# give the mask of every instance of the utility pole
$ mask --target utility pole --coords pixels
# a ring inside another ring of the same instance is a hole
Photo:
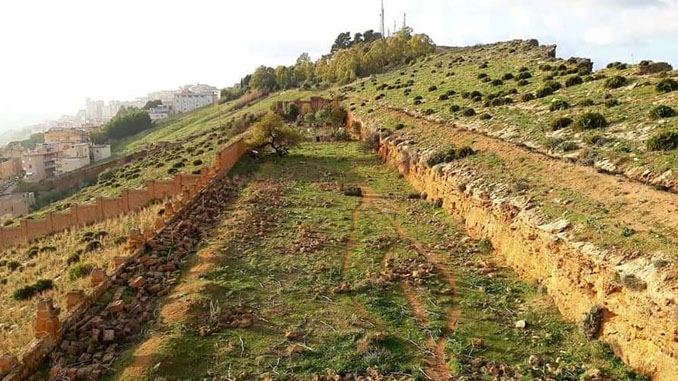
[[[393,34],[395,35],[397,31],[397,25],[395,20],[394,19],[394,23]]]
[[[381,0],[381,5],[380,24],[380,32],[382,36],[382,38],[386,38],[385,21],[384,2],[385,1]]]
[[[404,13],[403,20],[403,30],[406,29],[407,26],[406,21],[406,13]]]

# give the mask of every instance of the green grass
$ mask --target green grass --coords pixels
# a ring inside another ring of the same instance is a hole
[[[613,68],[596,71],[593,75],[602,79],[588,80],[591,76],[584,76],[584,83],[559,89],[552,95],[525,102],[520,99],[522,95],[535,92],[547,82],[549,76],[562,85],[573,75],[538,69],[541,63],[549,59],[538,49],[527,49],[507,42],[494,45],[454,50],[436,54],[361,83],[355,83],[343,89],[348,96],[347,104],[353,104],[354,112],[365,117],[383,106],[414,111],[422,115],[427,114],[447,122],[454,122],[492,133],[512,131],[516,139],[538,145],[547,151],[549,139],[554,135],[583,147],[591,147],[572,126],[553,133],[548,126],[557,118],[568,117],[574,119],[588,112],[599,112],[610,122],[610,126],[601,130],[606,143],[594,146],[601,158],[608,158],[622,169],[640,165],[659,173],[676,168],[678,161],[678,150],[661,153],[646,152],[644,143],[651,135],[663,129],[676,130],[678,126],[678,117],[653,120],[648,111],[660,104],[674,107],[678,102],[678,92],[658,93],[654,86],[662,79],[662,75],[636,76],[639,67],[632,65],[623,70]],[[526,67],[531,75],[526,86],[517,86],[518,79],[504,80],[502,85],[496,86],[477,77],[482,73],[493,79],[502,78],[506,72],[517,76],[520,67]],[[509,98],[514,101],[508,105],[496,106],[487,105],[489,95],[501,92],[507,93],[498,98]],[[606,78],[622,75],[627,79],[626,85],[615,89],[605,88]],[[431,139],[431,133],[425,129],[408,127],[405,132],[419,140]],[[549,111],[554,101],[566,101],[572,106],[568,109]],[[464,92],[480,91],[482,98],[479,102],[463,97]],[[462,111],[471,106],[477,113],[472,117],[464,117]],[[551,65],[565,64],[570,70],[577,67],[563,60],[556,60]],[[619,106],[606,107],[606,97],[617,100]],[[593,100],[593,106],[582,106],[583,100]],[[482,120],[481,114],[490,113],[493,119]],[[451,105],[460,106],[460,111],[450,112]],[[480,69],[479,64],[488,61],[488,67]],[[440,98],[451,90],[457,94]],[[422,97],[420,105],[415,103],[416,97]],[[454,62],[462,56],[465,62]],[[428,91],[434,84],[438,90]],[[377,101],[378,94],[386,95]],[[406,86],[408,81],[415,81],[412,85]],[[677,72],[671,72],[669,76],[676,76]],[[388,123],[383,127],[388,127],[396,123]]]
[[[234,174],[246,174],[250,179],[239,200],[224,216],[223,232],[211,239],[207,248],[219,253],[212,268],[199,277],[207,283],[198,294],[189,296],[195,301],[188,316],[180,323],[160,324],[152,329],[168,333],[172,338],[161,347],[147,378],[176,378],[233,377],[246,378],[309,379],[329,372],[363,374],[371,367],[385,373],[423,379],[428,362],[427,337],[446,341],[445,351],[457,376],[471,375],[470,362],[475,357],[507,365],[518,372],[535,377],[544,372],[525,369],[528,356],[536,354],[553,364],[559,358],[559,366],[575,378],[582,377],[584,364],[591,363],[616,380],[635,380],[635,376],[610,355],[600,343],[587,341],[574,325],[563,322],[551,302],[508,270],[501,270],[494,279],[477,273],[463,263],[490,259],[491,254],[477,248],[475,242],[465,240],[460,225],[442,210],[425,201],[406,199],[414,190],[398,174],[385,167],[359,143],[336,143],[328,144],[304,144],[285,158],[265,157],[259,163],[246,158],[234,168]],[[414,248],[411,239],[399,235],[393,224],[407,231],[407,235],[439,257],[456,279],[458,292],[454,297],[442,273],[434,266],[430,276],[410,285],[414,296],[425,312],[429,323],[423,327],[399,282],[381,281],[382,262],[387,254],[393,266],[413,260],[423,265],[432,264]],[[197,330],[208,318],[210,301],[225,311],[241,304],[254,311],[254,324],[246,328],[226,328],[206,337],[198,337]],[[347,197],[335,185],[361,185],[371,198]],[[386,333],[384,341],[373,343],[365,353],[357,350],[362,339],[380,332]],[[449,332],[447,322],[450,307],[459,310],[457,328]],[[290,356],[287,351],[294,341],[307,347],[306,352]],[[486,347],[481,351],[470,349],[471,338],[483,338]],[[285,341],[285,332],[302,330],[304,339]],[[351,285],[351,292],[338,294],[331,291],[345,281]],[[527,330],[514,329],[514,322],[520,318],[529,321]],[[350,254],[349,266],[341,272],[347,247]]]

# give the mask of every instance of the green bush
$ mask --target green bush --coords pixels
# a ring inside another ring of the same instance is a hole
[[[646,143],[647,149],[651,151],[664,151],[673,150],[678,148],[678,131],[661,131],[650,138]]]
[[[605,106],[609,108],[617,106],[620,104],[618,100],[616,99],[609,99],[605,101]]]
[[[69,266],[79,262],[81,258],[79,253],[72,253],[74,254],[69,255],[67,259],[67,265],[69,265]]]
[[[451,105],[449,109],[450,112],[454,113],[460,111],[460,106],[456,105]]]
[[[551,112],[560,110],[564,110],[568,109],[571,105],[566,101],[561,99],[557,99],[553,101],[552,101],[549,108]]]
[[[433,85],[429,87],[428,90],[430,92],[436,91],[437,90],[437,86]]]
[[[676,115],[676,111],[672,108],[670,106],[662,105],[661,105],[654,108],[650,111],[650,118],[654,120],[665,118],[673,117]]]
[[[474,116],[476,113],[474,109],[469,107],[468,107],[463,110],[462,115],[468,117]]]
[[[511,73],[506,73],[502,76],[502,80],[506,81],[510,80],[514,78],[514,75]]]
[[[552,121],[550,125],[552,131],[556,131],[569,126],[573,123],[572,119],[568,117],[561,117]]]
[[[576,130],[580,131],[593,129],[605,127],[608,123],[604,116],[599,113],[594,112],[590,112],[584,114],[577,119],[575,126]]]
[[[534,94],[536,98],[543,98],[547,96],[551,95],[555,92],[554,91],[551,87],[543,87],[539,89]]]
[[[479,79],[487,78],[488,76],[488,74],[486,73],[479,73],[477,76],[478,80]]]
[[[578,106],[586,107],[588,106],[592,106],[596,103],[591,99],[584,99],[578,103]]]
[[[491,81],[491,85],[494,86],[501,86],[503,85],[503,81],[499,79],[495,79]]]
[[[520,99],[524,102],[528,102],[535,99],[537,97],[532,93],[524,93],[526,94],[522,94]]]
[[[574,75],[576,76],[569,77],[565,82],[565,86],[567,87],[570,87],[582,84],[583,83],[583,79],[578,75]]]
[[[54,285],[52,280],[46,279],[39,279],[35,284],[25,286],[16,290],[13,294],[13,298],[16,300],[27,300],[39,293],[48,290],[53,289]]]
[[[479,116],[479,119],[484,120],[488,120],[492,119],[492,115],[488,113],[484,113]]]
[[[656,86],[656,91],[660,93],[666,93],[678,90],[678,83],[676,80],[669,78],[665,78],[660,81]]]
[[[627,80],[626,78],[622,76],[617,75],[612,77],[611,77],[606,80],[605,85],[606,88],[614,89],[619,88],[627,84]]]
[[[527,86],[529,83],[530,82],[524,79],[523,79],[517,82],[518,87],[519,86]]]
[[[532,78],[532,74],[529,72],[525,71],[518,74],[515,78],[515,79],[520,80],[526,80]]]
[[[95,267],[91,264],[84,263],[82,264],[77,264],[72,267],[68,270],[69,278],[73,281],[84,277],[90,274]]]
[[[17,261],[10,261],[7,263],[7,267],[10,271],[14,271],[22,266],[21,265],[21,264]]]

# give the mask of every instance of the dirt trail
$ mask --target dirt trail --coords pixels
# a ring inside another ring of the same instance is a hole
[[[452,142],[472,142],[472,148],[485,153],[492,153],[503,160],[506,172],[518,174],[529,170],[530,180],[536,181],[544,188],[560,188],[573,190],[603,205],[609,212],[609,216],[640,232],[658,231],[656,229],[666,229],[669,233],[678,232],[678,218],[674,218],[678,210],[678,195],[655,189],[650,186],[622,177],[600,173],[593,168],[570,163],[533,152],[508,142],[459,127],[452,127],[409,116],[403,112],[396,110],[381,108],[394,117],[430,130],[433,136]],[[674,243],[678,241],[677,236],[666,234]]]
[[[448,267],[437,254],[425,250],[424,246],[410,235],[404,228],[388,215],[387,211],[378,205],[377,208],[382,214],[400,237],[409,241],[417,252],[431,262],[443,276],[448,284],[451,288],[453,297],[456,292],[456,281]],[[446,360],[445,348],[447,341],[447,337],[443,336],[436,341],[430,334],[427,339],[427,345],[432,354],[432,358],[429,364],[429,368],[426,375],[435,380],[448,380],[452,378],[450,369]],[[427,310],[420,301],[416,293],[408,281],[402,280],[400,283],[401,288],[413,310],[415,316],[424,329],[429,329],[429,320]],[[450,308],[448,312],[447,323],[448,330],[452,331],[456,328],[458,319],[458,311],[454,308]],[[382,268],[386,266],[390,258],[390,251],[387,252],[381,262]],[[375,197],[373,193],[369,193]]]
[[[350,268],[351,264],[351,253],[353,249],[357,243],[357,235],[360,217],[360,211],[366,201],[369,201],[369,199],[361,198],[359,204],[353,209],[352,214],[352,229],[345,247],[345,251],[342,260],[342,268],[341,272],[344,277]]]

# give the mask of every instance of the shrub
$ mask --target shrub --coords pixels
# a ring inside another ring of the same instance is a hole
[[[358,187],[348,187],[343,190],[343,194],[346,196],[358,197],[362,197],[363,193],[362,188]]]
[[[397,125],[396,123],[395,130],[400,130],[404,128],[406,126],[402,123],[398,123]]]
[[[502,76],[502,80],[506,81],[510,80],[514,78],[514,75],[511,73],[507,73]]]
[[[437,86],[433,85],[429,87],[428,90],[430,92],[436,91],[437,90]]]
[[[441,94],[438,99],[441,101],[448,100],[449,98],[450,97],[446,94]]]
[[[28,250],[27,255],[27,257],[30,259],[34,258],[38,255],[39,251],[39,248],[37,247],[32,247]]]
[[[569,126],[573,123],[572,119],[568,117],[561,117],[552,121],[550,125],[552,131],[556,131]]]
[[[661,105],[654,108],[650,111],[650,118],[654,120],[672,117],[676,115],[676,113],[674,109],[668,106],[664,105]]]
[[[478,79],[482,79],[488,77],[488,74],[486,73],[479,73],[477,77]]]
[[[532,93],[524,93],[526,94],[522,94],[520,99],[524,102],[528,102],[535,99],[537,97]]]
[[[609,99],[605,101],[605,106],[609,108],[614,107],[619,105],[619,101],[616,99]]]
[[[499,86],[503,85],[503,81],[499,79],[495,79],[491,81],[491,85],[494,86]]]
[[[536,98],[543,98],[547,96],[551,95],[555,92],[554,91],[552,88],[548,87],[543,87],[539,89],[534,94]]]
[[[459,111],[460,110],[460,106],[456,105],[451,105],[449,109],[450,112],[454,113]]]
[[[87,253],[100,250],[104,247],[103,246],[100,241],[95,241],[97,240],[93,241],[92,241],[87,244],[84,250],[85,253]]]
[[[16,300],[27,300],[39,293],[48,290],[53,289],[54,285],[52,280],[46,279],[39,279],[35,284],[25,286],[16,290],[13,294],[13,298]]]
[[[488,120],[492,119],[492,115],[491,115],[488,113],[484,113],[479,116],[479,118],[482,120]]]
[[[626,78],[622,76],[617,75],[612,77],[611,77],[606,80],[605,85],[606,88],[615,89],[623,86],[627,83],[627,79]]]
[[[570,87],[582,84],[583,83],[583,79],[578,75],[574,75],[576,76],[569,77],[565,82],[565,86],[567,87]]]
[[[584,114],[577,119],[575,126],[578,131],[580,131],[604,127],[608,125],[608,123],[604,116],[599,113],[591,112]]]
[[[524,80],[532,78],[532,74],[529,72],[520,72],[515,78],[518,80]]]
[[[578,105],[584,107],[588,106],[592,106],[596,103],[591,99],[584,99],[578,103]]]
[[[77,264],[70,268],[68,272],[70,280],[74,281],[75,280],[82,278],[90,274],[94,268],[95,267],[91,264]]]
[[[559,110],[564,110],[569,108],[570,106],[568,102],[564,100],[560,99],[555,99],[557,100],[552,101],[549,108],[551,112]]]
[[[653,151],[666,151],[671,150],[678,149],[678,131],[661,131],[653,136],[647,141],[646,145],[648,150]]]
[[[656,86],[656,91],[660,93],[666,93],[678,90],[678,83],[676,80],[669,78],[665,78],[660,81]]]
[[[438,164],[443,163],[447,163],[473,155],[476,152],[468,146],[457,148],[453,145],[452,145],[444,149],[437,150],[430,154],[426,162],[429,167],[432,167]]]
[[[547,64],[543,64],[539,66],[539,69],[543,71],[551,71],[553,69],[551,65]]]
[[[468,107],[463,110],[462,115],[468,117],[474,116],[476,113],[474,109],[469,107]]]
[[[193,161],[193,165],[195,166],[199,166],[203,164],[203,161],[201,159],[197,159]]]
[[[529,81],[523,79],[523,80],[518,81],[517,84],[519,86],[525,86],[529,84]]]
[[[525,72],[527,72],[529,69],[528,68],[523,66],[523,68],[522,66],[519,70],[520,73]]]
[[[562,88],[562,84],[556,81],[549,80],[544,83],[544,87],[546,87],[552,89],[553,91],[554,92]]]
[[[74,253],[70,255],[69,256],[67,259],[67,265],[69,265],[69,266],[79,262],[81,258],[79,253]]]
[[[10,271],[14,271],[20,267],[21,267],[21,264],[17,261],[11,261],[7,263],[7,267]]]
[[[448,90],[446,93],[447,96],[450,97],[456,95],[457,92],[454,90]]]

